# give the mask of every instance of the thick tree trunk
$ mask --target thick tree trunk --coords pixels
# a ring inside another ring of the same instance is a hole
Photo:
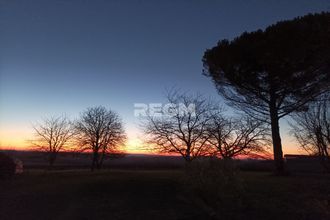
[[[284,169],[284,164],[282,148],[281,139],[280,135],[279,122],[278,113],[275,106],[274,105],[270,107],[271,125],[272,138],[273,146],[274,161],[275,163],[276,173],[280,175],[284,174],[285,170]]]

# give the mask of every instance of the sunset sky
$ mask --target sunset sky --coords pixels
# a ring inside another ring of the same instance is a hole
[[[87,107],[103,105],[112,109],[119,113],[123,119],[128,136],[128,151],[133,153],[144,152],[138,125],[139,121],[134,116],[134,103],[163,103],[165,90],[174,86],[185,91],[198,92],[216,99],[220,99],[210,79],[202,75],[202,57],[205,50],[216,45],[217,41],[224,38],[231,39],[245,31],[251,31],[268,26],[280,20],[292,18],[310,13],[330,10],[330,2],[326,0],[280,0],[222,1],[210,0],[206,1],[188,0],[133,0],[129,1],[115,0],[28,0],[1,0],[0,6],[0,147],[7,148],[23,149],[28,147],[32,132],[32,124],[47,116],[65,114],[74,120]],[[284,119],[281,124],[284,153],[297,153],[296,143],[288,134],[288,126]]]

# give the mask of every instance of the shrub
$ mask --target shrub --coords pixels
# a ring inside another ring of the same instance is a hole
[[[185,174],[184,183],[189,194],[193,198],[204,206],[211,210],[209,214],[217,218],[221,218],[226,217],[223,215],[231,215],[238,209],[242,208],[244,192],[243,182],[238,174],[239,170],[234,160],[226,160],[215,158],[202,158],[194,161],[187,165],[185,169]]]
[[[16,165],[13,159],[5,154],[0,152],[0,179],[8,179],[12,177],[15,173]]]

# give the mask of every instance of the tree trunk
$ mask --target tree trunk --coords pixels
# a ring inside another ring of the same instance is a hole
[[[95,166],[98,166],[98,158],[99,154],[98,156],[98,151],[95,150],[93,153],[92,165],[91,166],[91,171],[95,171],[93,170],[97,167]]]
[[[48,169],[51,170],[53,169],[53,166],[56,159],[56,153],[52,152],[51,152],[49,156],[49,165]]]
[[[102,151],[100,161],[99,159],[98,169],[101,169],[103,167],[103,163],[104,159],[106,153],[104,149]]]
[[[187,146],[185,158],[186,162],[191,162],[191,150],[190,152],[191,147],[189,146]]]
[[[281,139],[280,135],[279,122],[278,113],[276,109],[276,103],[272,103],[270,107],[271,127],[272,136],[273,148],[274,159],[276,171],[277,174],[282,175],[283,175],[285,171],[284,168],[284,164],[282,148]]]

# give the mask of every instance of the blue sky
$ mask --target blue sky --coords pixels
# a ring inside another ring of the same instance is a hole
[[[44,116],[66,114],[74,118],[87,107],[101,105],[112,108],[121,115],[132,139],[137,135],[136,120],[134,116],[134,103],[162,102],[165,89],[174,86],[183,90],[201,93],[218,98],[217,93],[209,78],[202,75],[202,57],[205,50],[216,45],[218,40],[237,36],[243,32],[263,28],[280,20],[292,18],[310,13],[330,10],[330,1],[318,0],[267,1],[263,0],[237,1],[158,0],[134,0],[130,1],[108,0],[28,0],[1,0],[0,5],[0,140],[0,145],[14,145],[20,142],[9,142],[9,138],[17,138],[21,142],[29,137],[32,123]]]

